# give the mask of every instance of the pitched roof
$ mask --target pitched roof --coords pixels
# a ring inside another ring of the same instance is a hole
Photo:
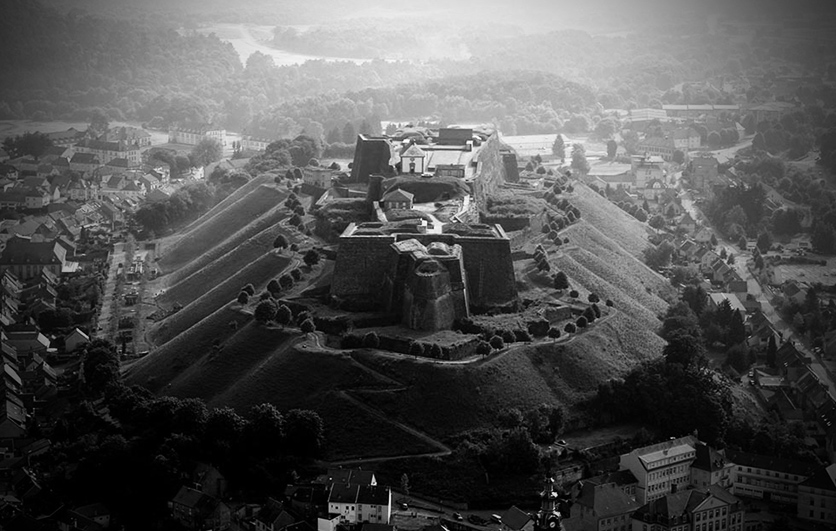
[[[581,495],[576,502],[591,509],[597,518],[604,518],[633,511],[639,507],[639,503],[632,497],[626,494],[624,491],[613,484],[609,483],[601,485],[596,485],[588,482],[583,485]]]
[[[426,152],[420,148],[417,144],[411,144],[405,151],[401,153],[401,158],[411,158],[409,157],[417,158],[426,156]]]
[[[762,455],[735,451],[730,449],[725,451],[727,458],[733,463],[738,466],[745,466],[808,477],[812,475],[818,465],[803,462]]]
[[[199,512],[210,512],[218,505],[219,501],[213,497],[206,494],[198,490],[183,486],[172,501],[175,504],[186,506]]]
[[[99,159],[95,154],[89,153],[75,153],[70,161],[71,163],[82,164],[99,164]]]
[[[371,485],[375,480],[374,472],[369,470],[353,469],[329,469],[325,478],[326,482],[352,483],[357,484]]]
[[[360,485],[358,490],[357,499],[357,504],[380,505],[387,505],[390,503],[391,493],[390,489],[382,486]]]
[[[385,202],[396,202],[413,201],[415,195],[399,188],[389,192],[381,198]]]
[[[702,442],[698,442],[696,448],[696,458],[691,467],[710,472],[722,470],[726,464],[726,460],[724,455]]]
[[[524,527],[532,518],[530,514],[525,512],[514,506],[513,506],[502,515],[502,522],[504,526],[516,531],[518,531]]]
[[[267,502],[258,513],[256,519],[262,522],[268,526],[272,526],[276,530],[281,529],[296,522],[296,518],[291,515],[283,506],[280,502],[272,498],[268,498]]]
[[[357,499],[357,492],[360,485],[337,482],[332,484],[330,493],[328,499],[329,503],[355,503]]]

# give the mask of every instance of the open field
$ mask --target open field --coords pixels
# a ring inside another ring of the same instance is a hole
[[[829,286],[836,283],[836,265],[835,261],[830,259],[827,266],[808,264],[781,264],[774,267],[774,282],[779,285],[788,280],[793,279],[803,282],[813,284],[819,283]]]
[[[286,191],[282,191],[271,185],[261,185],[257,189],[241,197],[238,201],[216,213],[210,211],[207,216],[200,218],[190,230],[168,250],[164,250],[159,264],[162,270],[167,273],[182,267],[224,240],[234,235],[253,221],[270,210],[276,208],[286,197]]]
[[[292,261],[289,257],[270,252],[261,256],[215,286],[207,286],[206,291],[179,311],[169,316],[155,325],[150,332],[150,337],[155,344],[160,345],[184,332],[217,310],[235,299],[243,286],[250,282],[255,286],[264,286],[271,279],[279,276]]]

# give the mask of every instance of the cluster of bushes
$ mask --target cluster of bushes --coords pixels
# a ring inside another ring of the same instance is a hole
[[[316,234],[329,241],[335,241],[349,224],[370,221],[371,217],[370,206],[363,197],[356,199],[339,199],[331,201],[314,212],[316,220]]]
[[[542,200],[533,197],[527,196],[514,195],[506,193],[488,196],[486,203],[487,215],[492,218],[527,219],[539,214],[545,209],[545,205]]]
[[[547,253],[542,245],[543,244],[537,244],[533,258],[533,260],[538,270],[544,272],[548,272],[552,269],[548,259]]]
[[[443,347],[437,343],[430,343],[415,341],[410,341],[406,353],[413,356],[444,360],[450,359],[451,353],[450,349]],[[352,333],[344,335],[341,339],[341,348],[346,349],[362,348],[377,349],[381,347],[381,339],[376,332],[372,331],[361,335]]]
[[[626,212],[641,222],[648,222],[648,212],[642,207],[634,203],[627,201],[620,201],[615,203],[620,209]]]

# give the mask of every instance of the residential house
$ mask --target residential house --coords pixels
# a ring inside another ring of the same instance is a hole
[[[727,301],[733,311],[737,310],[741,312],[741,315],[745,315],[745,308],[737,296],[732,293],[708,293],[708,309],[711,311],[716,311],[723,303]]]
[[[732,480],[734,465],[726,459],[723,452],[715,450],[704,443],[698,442],[696,446],[696,458],[691,467],[691,485],[696,488],[706,488],[712,485],[718,485],[726,489],[732,488]]]
[[[25,208],[27,203],[26,198],[26,191],[20,188],[13,188],[6,191],[0,192],[0,208],[9,208],[14,209]]]
[[[796,506],[798,502],[798,486],[815,473],[816,465],[768,456],[735,451],[728,449],[725,456],[734,464],[732,495],[759,499]]]
[[[748,292],[748,282],[741,277],[734,269],[730,268],[730,273],[725,278],[726,289],[732,293],[744,294]]]
[[[785,282],[781,288],[783,295],[788,299],[798,304],[803,304],[806,298],[807,292],[806,286],[794,280],[790,280]]]
[[[328,513],[341,514],[341,520],[345,523],[358,523],[365,522],[389,524],[391,512],[391,489],[377,486],[336,482],[332,484],[328,500]]]
[[[66,147],[71,146],[84,137],[85,133],[76,129],[71,127],[65,131],[45,133],[45,134],[52,142],[53,146]]]
[[[171,197],[170,194],[158,188],[152,190],[145,195],[145,201],[149,203],[155,203],[165,201]]]
[[[128,126],[111,127],[104,135],[98,139],[107,142],[123,142],[128,145],[135,145],[141,148],[151,146],[151,134],[145,130],[140,128]]]
[[[588,184],[596,184],[599,188],[604,189],[608,187],[612,189],[624,189],[629,190],[636,187],[636,176],[632,170],[632,166],[627,164],[609,161],[592,162],[589,172],[581,178]]]
[[[629,470],[634,474],[638,481],[636,492],[636,498],[638,502],[643,503],[664,497],[666,494],[680,490],[690,484],[690,465],[696,458],[696,445],[698,441],[693,436],[688,436],[636,449],[626,454],[621,455],[619,468]]]
[[[179,144],[196,145],[204,138],[213,138],[225,146],[226,144],[226,130],[209,124],[204,125],[190,128],[186,127],[171,127],[169,130],[169,143]]]
[[[686,154],[690,151],[700,148],[701,144],[701,137],[699,133],[691,127],[682,127],[674,130],[671,135],[675,148],[682,151]]]
[[[330,188],[332,183],[338,172],[328,168],[309,166],[302,168],[303,182],[311,186],[319,188]]]
[[[196,531],[206,529],[222,531],[228,529],[230,524],[230,511],[227,505],[219,500],[198,490],[183,486],[169,505],[174,519],[181,525],[187,529]]]
[[[242,135],[241,140],[241,149],[244,151],[265,151],[268,145],[275,141],[275,139],[260,138],[249,135]]]
[[[226,497],[227,491],[227,481],[217,468],[205,463],[198,463],[195,468],[193,475],[193,479],[196,489],[215,498],[222,499]],[[71,349],[67,348],[68,352]]]
[[[660,157],[665,161],[671,161],[673,158],[673,154],[677,149],[672,138],[651,137],[645,139],[639,143],[637,150],[646,154]]]
[[[584,482],[581,488],[581,493],[571,508],[570,517],[563,522],[568,531],[575,529],[591,529],[603,531],[621,531],[630,527],[632,513],[642,505],[615,485],[608,483],[597,485],[592,483]]]
[[[779,345],[781,336],[782,336],[769,320],[764,318],[761,322],[754,326],[751,336],[747,340],[747,344],[749,348],[761,350],[767,348],[770,338],[774,339],[776,345]]]
[[[644,155],[635,155],[631,157],[631,171],[635,177],[635,187],[641,189],[647,187],[648,183],[655,181],[665,182],[664,162],[663,158],[647,151]]]
[[[145,188],[145,192],[147,193],[157,189],[162,185],[161,181],[155,176],[149,173],[145,173],[140,176],[138,180],[141,186]]]
[[[87,152],[76,152],[70,160],[70,170],[76,172],[85,173],[92,172],[101,165],[100,159],[95,154]]]
[[[3,397],[0,401],[0,440],[7,439],[18,439],[26,435],[27,416],[25,408],[20,396],[23,388],[22,381],[15,368],[8,362],[4,360],[0,362],[3,371],[1,384]]]
[[[25,203],[24,206],[28,209],[39,209],[44,208],[51,202],[51,195],[44,191],[39,191],[35,189],[31,189],[25,193],[24,198]]]
[[[285,509],[282,503],[272,498],[268,498],[266,502],[259,511],[254,520],[255,527],[256,531],[280,531],[288,528],[297,522],[297,518]]]
[[[535,521],[530,514],[523,511],[515,506],[513,506],[503,514],[501,520],[502,521],[501,528],[502,531],[534,531],[535,525]]]
[[[689,163],[690,180],[693,187],[698,190],[704,193],[708,193],[716,180],[718,176],[718,162],[716,158],[712,156],[707,156],[701,155],[692,159]]]
[[[385,210],[402,209],[412,209],[413,206],[414,194],[400,189],[395,189],[384,195],[381,201]]]
[[[661,196],[668,188],[664,181],[657,179],[653,179],[653,180],[646,182],[643,191],[643,197],[649,201],[658,201]]]
[[[695,232],[697,225],[695,220],[691,216],[687,211],[679,221],[676,228],[681,230],[688,234]]]
[[[65,337],[65,352],[72,352],[79,348],[79,347],[89,343],[89,336],[77,328],[74,328],[72,332]]]
[[[630,470],[623,469],[618,471],[609,472],[583,480],[583,484],[588,483],[595,485],[599,485],[610,484],[615,486],[621,490],[630,497],[635,499],[638,486],[638,481],[636,477]]]
[[[42,268],[46,268],[56,275],[60,275],[66,258],[66,250],[55,241],[34,242],[27,238],[15,237],[8,240],[0,258],[0,272],[9,270],[19,279],[25,281],[39,274]]]
[[[336,483],[350,483],[360,485],[368,485],[373,486],[377,485],[376,477],[373,471],[358,469],[328,469],[326,475],[319,477],[318,482],[327,484]]]
[[[698,228],[695,233],[693,237],[695,241],[702,244],[706,244],[710,243],[713,233],[711,229],[703,226]]]
[[[645,504],[633,514],[632,531],[643,531],[650,529],[657,531],[713,530],[742,531],[745,513],[743,505],[737,498],[718,486],[712,486],[705,489],[692,489],[669,494]]]
[[[81,153],[93,154],[98,158],[101,164],[107,164],[116,159],[126,159],[128,167],[137,167],[141,165],[141,156],[139,144],[130,144],[124,141],[111,142],[98,140],[85,139],[73,145],[73,150],[76,154]]]
[[[832,525],[836,520],[836,463],[820,467],[808,478],[799,484],[798,491],[797,516],[802,519],[812,521],[824,525]]]

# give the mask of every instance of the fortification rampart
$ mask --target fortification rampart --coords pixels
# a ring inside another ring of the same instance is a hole
[[[380,300],[386,298],[386,292],[390,293],[387,305],[398,304],[403,285],[398,283],[398,278],[404,278],[404,271],[397,271],[408,266],[393,255],[394,251],[390,246],[395,242],[414,239],[426,246],[434,242],[441,242],[451,246],[458,244],[461,248],[468,303],[471,311],[483,311],[494,307],[507,306],[516,302],[517,297],[510,242],[506,233],[498,226],[491,227],[484,225],[457,227],[458,233],[453,232],[438,234],[406,230],[401,233],[381,224],[363,224],[356,226],[352,224],[341,237],[332,283],[331,295],[340,299],[351,299]],[[379,229],[381,234],[366,234]],[[455,286],[458,279],[454,277],[451,282]]]

